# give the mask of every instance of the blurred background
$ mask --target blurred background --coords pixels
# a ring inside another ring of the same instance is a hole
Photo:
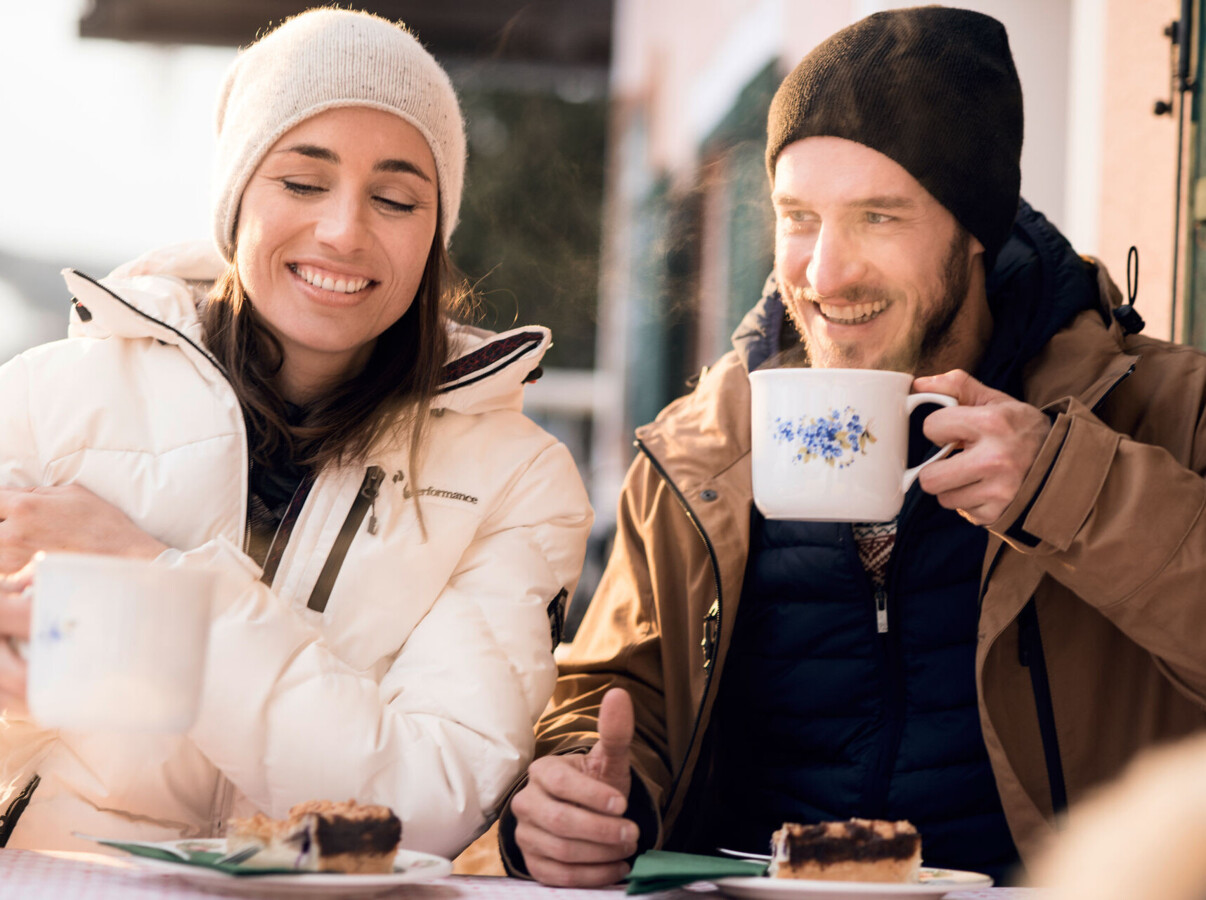
[[[866,14],[900,4],[852,0],[367,0],[356,5],[408,23],[453,76],[467,116],[470,155],[465,201],[451,254],[484,297],[484,324],[497,330],[535,322],[552,326],[556,338],[542,380],[528,390],[527,411],[571,446],[594,500],[599,519],[579,597],[591,591],[607,548],[620,481],[632,455],[632,429],[687,389],[688,379],[724,352],[734,325],[755,301],[771,263],[771,218],[763,156],[766,110],[778,82],[818,40]],[[4,186],[0,227],[0,359],[65,333],[69,298],[57,272],[66,265],[97,275],[154,246],[207,236],[214,96],[228,61],[265,27],[311,4],[279,0],[0,0],[0,21],[9,40],[0,59],[0,112],[7,124],[0,149]],[[1201,0],[984,0],[957,4],[999,17],[1008,29],[1026,97],[1023,195],[1057,224],[1082,253],[1096,255],[1125,286],[1127,249],[1136,245],[1143,262],[1137,304],[1152,334],[1206,347],[1206,231],[1206,188],[1198,188],[1204,144],[1197,135]]]

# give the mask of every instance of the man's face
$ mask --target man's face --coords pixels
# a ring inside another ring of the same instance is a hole
[[[991,320],[983,294],[982,245],[959,225],[952,214],[897,162],[864,145],[838,137],[809,137],[788,145],[777,159],[772,199],[776,218],[775,269],[786,308],[804,340],[813,366],[884,369],[921,375],[975,366],[991,331]]]

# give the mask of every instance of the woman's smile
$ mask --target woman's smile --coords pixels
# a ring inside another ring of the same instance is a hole
[[[375,284],[374,280],[360,276],[331,271],[297,263],[291,263],[287,265],[292,273],[308,285],[326,292],[332,292],[340,294],[356,294]]]

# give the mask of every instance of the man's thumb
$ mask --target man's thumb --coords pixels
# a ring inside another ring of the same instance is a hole
[[[631,699],[627,692],[620,688],[613,688],[606,693],[602,701],[599,714],[599,739],[590,752],[588,758],[588,768],[594,776],[621,790],[626,796],[630,773],[630,749],[634,732],[634,713]]]

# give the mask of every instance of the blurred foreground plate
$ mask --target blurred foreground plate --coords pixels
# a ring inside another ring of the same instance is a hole
[[[431,881],[450,875],[452,866],[449,859],[416,851],[399,850],[395,858],[394,872],[389,874],[299,873],[255,875],[251,874],[235,874],[198,863],[136,855],[139,851],[131,849],[128,861],[141,870],[178,877],[223,893],[253,896],[364,897],[385,892],[402,885]],[[175,853],[198,859],[225,853],[225,839],[192,839],[157,843],[167,853]],[[104,841],[107,845],[124,849],[120,841]]]
[[[718,879],[713,882],[725,895],[743,900],[883,900],[939,898],[953,891],[992,886],[992,878],[979,873],[922,866],[919,883],[882,883],[814,880],[760,877],[737,877]]]

